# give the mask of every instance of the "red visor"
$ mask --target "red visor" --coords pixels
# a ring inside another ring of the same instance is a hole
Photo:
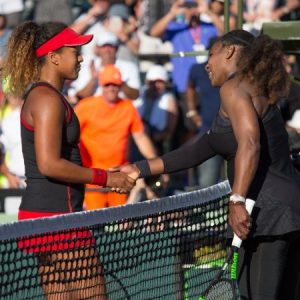
[[[49,40],[40,46],[35,52],[37,57],[41,57],[52,51],[58,50],[59,49],[65,46],[80,46],[88,43],[92,40],[93,36],[94,35],[80,35],[70,28],[67,27],[62,31],[57,34]]]

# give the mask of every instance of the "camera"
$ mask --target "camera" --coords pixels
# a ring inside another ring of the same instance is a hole
[[[187,2],[185,2],[181,5],[179,6],[181,7],[189,9],[196,8],[198,7],[198,3],[197,2],[189,1]]]

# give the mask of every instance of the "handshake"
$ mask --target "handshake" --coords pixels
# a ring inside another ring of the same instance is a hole
[[[140,175],[140,171],[136,165],[134,164],[126,164],[128,165],[124,165],[111,168],[107,171],[107,178],[106,187],[110,188],[110,190],[121,194],[125,193],[129,193],[134,186],[135,186],[136,182]]]

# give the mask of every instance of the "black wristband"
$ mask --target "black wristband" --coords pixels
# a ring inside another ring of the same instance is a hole
[[[140,160],[142,161],[135,162],[135,164],[138,168],[140,171],[140,175],[139,177],[141,178],[148,177],[152,176],[149,164],[147,160]]]

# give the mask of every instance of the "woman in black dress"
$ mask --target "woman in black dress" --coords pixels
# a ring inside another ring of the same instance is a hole
[[[91,41],[93,35],[80,35],[62,23],[45,23],[25,22],[14,29],[8,44],[8,51],[3,72],[5,77],[9,80],[10,92],[15,95],[24,99],[21,115],[21,135],[27,187],[22,199],[18,216],[18,220],[52,216],[75,212],[83,210],[84,184],[89,183],[103,187],[109,187],[122,188],[122,192],[127,192],[135,185],[135,180],[123,173],[117,172],[110,172],[106,170],[83,168],[78,144],[80,132],[79,122],[72,108],[61,92],[65,80],[73,80],[77,78],[82,58],[79,47]],[[84,247],[94,242],[90,232],[84,231],[77,234],[85,237],[74,243],[77,232],[71,231],[67,233],[46,236],[50,241],[45,246],[42,238],[20,240],[19,247],[28,252],[45,253],[39,256],[39,272],[44,291],[48,299],[82,299],[86,297],[90,299],[106,299],[105,284],[96,250],[92,247]],[[85,264],[87,268],[82,270],[75,267]],[[69,285],[65,280],[71,276],[73,280]],[[70,259],[73,264],[70,270],[68,263]],[[72,249],[73,260],[68,252]]]
[[[226,34],[218,39],[209,51],[209,58],[206,68],[213,86],[220,87],[221,105],[217,116],[211,128],[206,134],[174,151],[152,160],[138,162],[133,165],[123,166],[121,170],[136,177],[142,177],[173,172],[196,166],[218,153],[228,162],[227,170],[232,192],[229,203],[229,223],[234,232],[245,241],[241,250],[239,273],[239,283],[242,299],[297,299],[297,275],[300,271],[299,267],[300,197],[300,176],[290,160],[288,138],[282,118],[276,104],[279,97],[287,93],[289,80],[283,64],[283,54],[278,43],[265,35],[261,35],[256,38],[246,31],[236,30]],[[245,208],[245,198],[250,198],[256,201],[251,220]]]

